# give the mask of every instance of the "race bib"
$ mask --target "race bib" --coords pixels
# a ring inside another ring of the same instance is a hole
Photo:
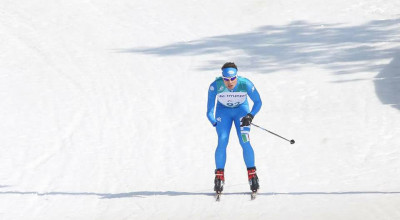
[[[217,100],[222,104],[227,107],[231,107],[232,108],[237,107],[241,104],[245,102],[247,97],[247,93],[245,92],[222,92],[217,95]]]

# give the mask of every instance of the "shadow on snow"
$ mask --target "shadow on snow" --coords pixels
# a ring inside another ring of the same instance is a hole
[[[236,61],[247,71],[251,71],[259,73],[268,73],[284,69],[291,70],[298,68],[301,64],[314,64],[324,68],[331,69],[338,74],[366,71],[378,71],[382,69],[382,65],[374,62],[383,59],[389,59],[393,57],[395,52],[394,48],[382,47],[382,44],[390,46],[400,43],[400,19],[391,19],[374,21],[358,26],[344,26],[340,24],[316,24],[299,21],[293,22],[287,25],[277,26],[263,26],[251,32],[217,36],[185,42],[180,42],[153,48],[133,48],[116,50],[121,53],[139,53],[162,56],[191,56],[209,54],[217,54],[221,59],[209,61],[199,69],[206,70],[215,70],[229,57]],[[239,55],[229,56],[229,51],[238,51]]]
[[[206,61],[198,66],[200,70],[217,70],[220,65],[229,59],[239,63],[243,69],[257,73],[269,73],[281,70],[295,70],[305,64],[311,64],[318,67],[328,69],[337,74],[348,74],[366,71],[373,71],[380,72],[377,78],[382,80],[375,80],[376,93],[383,104],[388,104],[400,110],[400,98],[399,93],[400,79],[398,47],[400,40],[400,19],[389,19],[372,21],[363,25],[353,26],[346,26],[338,24],[309,23],[302,21],[297,21],[283,26],[262,26],[250,32],[216,36],[185,42],[179,42],[159,47],[149,48],[132,48],[116,50],[121,53],[139,53],[160,56],[191,56],[211,54],[218,54],[219,59]],[[378,61],[393,58],[392,63],[387,66]],[[355,79],[348,82],[359,80]],[[231,55],[233,50],[235,54]]]
[[[83,192],[49,192],[43,193],[35,192],[5,191],[0,193],[0,195],[25,195],[48,196],[97,196],[101,199],[113,199],[124,198],[137,197],[142,198],[154,196],[214,196],[216,193],[194,192],[189,192],[167,191],[142,191],[122,193],[105,193]],[[368,194],[372,195],[376,194],[378,195],[393,194],[400,194],[400,192],[393,192],[371,191],[352,191],[348,192],[290,192],[284,193],[274,192],[258,193],[258,195],[265,196],[288,195],[294,196],[313,195],[353,195]],[[229,195],[250,195],[250,192],[235,192],[229,193],[223,193],[224,196]]]
[[[400,110],[400,51],[394,57],[390,63],[381,70],[374,81],[376,93],[379,98],[383,104],[389,105]]]

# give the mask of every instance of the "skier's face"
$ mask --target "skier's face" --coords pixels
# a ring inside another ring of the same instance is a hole
[[[236,86],[237,82],[237,77],[233,77],[231,78],[224,78],[224,83],[226,87],[230,90],[231,90]]]

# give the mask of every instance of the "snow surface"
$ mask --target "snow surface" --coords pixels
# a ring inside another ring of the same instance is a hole
[[[269,0],[238,0],[114,1],[66,0],[56,1],[0,0],[0,220],[107,219],[257,219],[400,219],[400,1],[396,0]],[[215,131],[206,118],[207,87],[220,72],[220,66],[228,60],[238,64],[240,74],[253,80],[265,104],[253,122],[297,142],[293,145],[254,127],[251,134],[261,186],[260,193],[256,201],[250,201],[249,188],[240,146],[232,129],[228,151],[225,192],[219,204],[213,198],[214,155],[217,139]]]

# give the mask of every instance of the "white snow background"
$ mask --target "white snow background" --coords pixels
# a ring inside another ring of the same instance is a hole
[[[400,0],[268,0],[220,0],[131,1],[49,0],[0,0],[0,220],[127,219],[300,219],[309,220],[346,219],[351,220],[400,219]],[[234,61],[238,66],[240,75],[248,78],[257,86],[263,101],[263,107],[253,122],[287,138],[297,140],[294,145],[257,128],[252,128],[251,136],[261,187],[257,200],[250,201],[246,169],[234,129],[231,134],[226,167],[226,184],[221,202],[216,202],[213,195],[214,153],[217,142],[216,132],[206,118],[207,93],[209,85],[220,73],[220,68],[226,61]]]

